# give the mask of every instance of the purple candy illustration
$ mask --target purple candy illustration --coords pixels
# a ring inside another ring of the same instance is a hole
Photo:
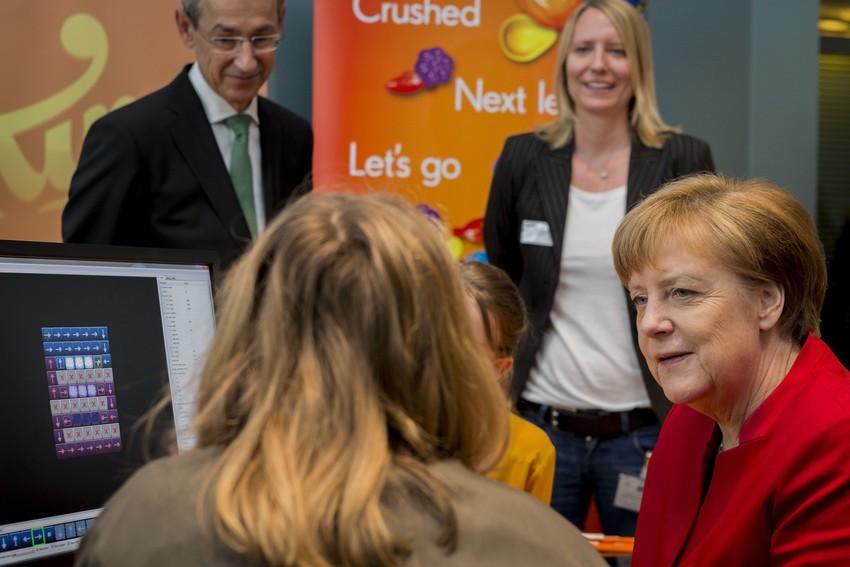
[[[408,70],[384,84],[386,89],[396,94],[407,95],[414,93],[426,87],[432,88],[450,81],[454,66],[454,60],[441,48],[436,47],[420,51],[413,71]]]
[[[420,204],[416,206],[417,210],[431,220],[438,223],[442,222],[442,217],[439,212],[429,205],[427,204]]]
[[[431,48],[420,51],[417,61],[414,66],[415,72],[422,80],[426,86],[433,87],[446,82],[450,80],[454,65],[453,59],[442,49],[438,47]]]

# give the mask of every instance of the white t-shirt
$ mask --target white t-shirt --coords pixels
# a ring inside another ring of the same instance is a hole
[[[544,334],[522,397],[533,402],[582,409],[600,409],[608,411],[623,411],[650,405],[633,344],[627,305],[622,286],[614,270],[611,249],[613,234],[626,209],[626,186],[603,192],[587,192],[571,186],[569,192],[566,224],[558,285],[549,318],[549,326]]]

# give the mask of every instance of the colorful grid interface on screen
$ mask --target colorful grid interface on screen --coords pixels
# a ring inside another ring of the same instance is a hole
[[[103,327],[42,328],[42,334],[53,432],[57,458],[64,459],[121,451],[123,446],[119,424],[108,329]]]

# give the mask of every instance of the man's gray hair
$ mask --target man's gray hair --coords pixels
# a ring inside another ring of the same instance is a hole
[[[181,0],[183,10],[193,26],[193,27],[197,29],[202,6],[204,0]],[[278,14],[286,7],[286,0],[277,0]]]

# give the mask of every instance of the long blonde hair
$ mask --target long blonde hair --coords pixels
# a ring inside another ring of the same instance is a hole
[[[538,137],[549,144],[552,149],[563,148],[572,137],[576,118],[574,104],[567,89],[566,64],[570,51],[578,18],[589,9],[597,9],[609,19],[621,37],[629,65],[633,91],[633,99],[630,105],[630,124],[641,141],[649,147],[661,148],[668,133],[677,132],[678,128],[665,124],[661,118],[657,105],[650,33],[647,24],[634,7],[624,0],[587,0],[574,11],[562,30],[555,69],[554,88],[559,111],[557,119],[551,123],[541,127],[536,132]]]
[[[216,531],[231,549],[272,565],[396,565],[410,553],[409,543],[394,537],[381,509],[381,497],[418,495],[443,529],[438,543],[450,554],[457,540],[457,522],[447,493],[425,465],[441,459],[457,458],[474,470],[485,471],[499,459],[507,433],[503,397],[495,383],[489,361],[472,338],[459,275],[444,241],[426,218],[401,199],[377,194],[358,196],[337,194],[305,197],[285,209],[228,276],[223,289],[218,329],[201,377],[197,420],[198,447],[224,447],[204,492],[213,497]]]

